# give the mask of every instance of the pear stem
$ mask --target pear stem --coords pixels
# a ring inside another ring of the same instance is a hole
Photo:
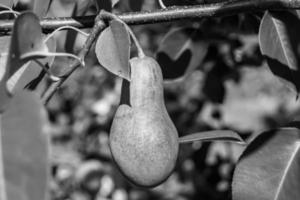
[[[101,18],[104,20],[115,20],[123,24],[127,30],[131,37],[137,49],[138,53],[138,57],[141,58],[145,57],[145,54],[138,40],[130,27],[116,15],[112,13],[108,12],[104,10],[101,10],[100,17]]]

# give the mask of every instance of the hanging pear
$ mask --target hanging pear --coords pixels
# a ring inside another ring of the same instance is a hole
[[[161,69],[158,63],[152,58],[146,56],[141,58],[134,58],[130,60],[131,68],[131,79],[130,83],[124,80],[122,90],[121,105],[119,106],[114,118],[111,129],[109,142],[112,155],[114,160],[122,173],[133,183],[142,187],[153,187],[158,185],[168,178],[174,169],[176,163],[178,152],[178,134],[176,129],[167,112],[164,101],[163,90],[163,79]]]

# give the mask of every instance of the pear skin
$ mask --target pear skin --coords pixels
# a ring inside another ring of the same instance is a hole
[[[128,97],[126,101],[126,95],[122,95],[121,102],[126,103],[120,105],[117,110],[111,127],[109,143],[111,152],[114,160],[122,173],[133,183],[142,187],[153,187],[158,185],[167,179],[174,169],[178,154],[178,134],[176,129],[167,112],[164,101],[163,90],[163,79],[161,69],[158,63],[153,59],[149,57],[135,58],[130,60],[131,68],[131,83],[123,82],[122,93],[126,93]]]

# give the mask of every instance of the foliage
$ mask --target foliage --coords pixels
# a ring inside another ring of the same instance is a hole
[[[229,199],[238,200],[243,199],[290,200],[299,197],[299,124],[298,119],[299,111],[298,96],[299,90],[298,71],[299,49],[299,12],[279,3],[283,10],[258,10],[248,13],[238,11],[230,16],[221,16],[224,7],[220,6],[219,18],[210,17],[194,20],[160,23],[131,27],[117,17],[134,10],[138,16],[141,10],[156,10],[160,6],[156,1],[108,0],[50,0],[44,1],[6,0],[1,2],[0,18],[0,108],[1,112],[0,163],[0,199],[9,200],[74,199],[78,200],[121,199]],[[147,56],[155,57],[160,66],[164,80],[164,100],[167,111],[178,132],[180,147],[175,169],[166,181],[153,189],[140,189],[129,182],[120,173],[111,155],[109,144],[109,132],[119,104],[128,99],[129,93],[124,92],[124,83],[131,84],[131,73],[130,58],[138,56],[144,51]],[[55,31],[47,29],[43,23],[44,17],[69,17],[84,16],[98,14],[94,28],[83,32],[70,27]],[[165,7],[188,5],[199,8],[198,4],[209,5],[221,5],[222,1],[191,0],[187,1],[165,1]],[[45,107],[42,102],[53,86],[68,78]],[[1,25],[8,20],[14,20],[13,30],[2,30]],[[88,42],[92,37],[98,22],[99,28],[92,46],[87,49]],[[103,10],[121,15],[102,16]],[[72,69],[75,62],[86,67]],[[228,1],[229,6],[236,1]],[[15,11],[10,14],[8,8]]]

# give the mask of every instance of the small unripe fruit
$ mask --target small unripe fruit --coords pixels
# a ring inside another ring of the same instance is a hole
[[[111,129],[110,136],[110,147],[112,155],[117,165],[123,174],[133,183],[139,186],[146,187],[153,187],[161,183],[168,178],[174,169],[178,153],[178,134],[176,129],[168,114],[164,103],[163,90],[163,82],[162,73],[160,67],[156,61],[148,56],[141,58],[135,58],[131,59],[131,78],[130,85],[126,84],[130,92],[126,91],[126,85],[123,81],[122,93],[129,96],[129,101],[130,105],[124,104],[120,105],[115,115]]]

